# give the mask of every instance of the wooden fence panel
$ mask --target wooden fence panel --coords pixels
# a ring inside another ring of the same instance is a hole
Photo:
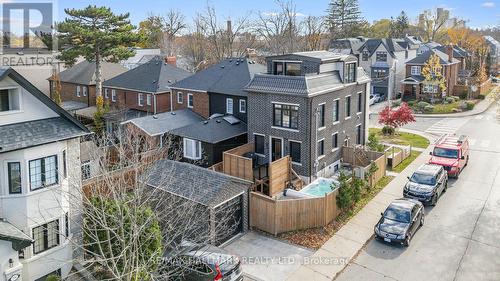
[[[290,179],[290,156],[286,156],[271,163],[270,162],[269,169],[269,177],[270,195],[273,196],[278,193],[284,190],[286,186],[286,184]]]

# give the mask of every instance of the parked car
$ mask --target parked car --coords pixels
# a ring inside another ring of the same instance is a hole
[[[430,152],[431,157],[428,162],[430,164],[434,164],[441,165],[447,172],[449,176],[458,177],[461,172],[468,163],[469,159],[469,142],[467,136],[462,135],[458,137],[454,135],[447,135],[440,139],[435,146],[432,152]]]
[[[374,102],[377,103],[381,102],[382,100],[382,98],[380,94],[375,94],[377,93],[373,94],[374,98]]]
[[[371,105],[375,104],[377,99],[378,99],[378,97],[372,94],[370,96],[369,105]]]
[[[412,238],[420,226],[424,225],[424,208],[422,203],[414,199],[402,198],[393,201],[381,215],[380,219],[374,228],[375,238],[390,243],[400,244],[407,247],[409,245]]]
[[[431,164],[424,164],[417,169],[409,178],[408,176],[409,182],[404,186],[403,194],[405,198],[411,198],[419,201],[425,204],[436,205],[437,202],[442,193],[447,191],[448,177],[446,172],[442,166]]]
[[[188,242],[183,242],[180,253],[173,255],[165,254],[165,260],[164,269],[160,270],[160,274],[167,272],[174,272],[178,274],[179,278],[171,278],[168,280],[205,281],[211,281],[215,280],[226,281],[238,281],[243,280],[241,265],[239,258],[218,247],[210,245],[200,245]],[[170,259],[169,256],[175,256]]]

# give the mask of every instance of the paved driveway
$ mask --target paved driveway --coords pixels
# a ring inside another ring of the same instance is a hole
[[[482,115],[468,119],[467,123],[458,129],[458,134],[468,134],[471,140],[471,156],[468,167],[463,171],[458,180],[451,180],[448,190],[440,199],[435,207],[426,207],[426,224],[417,232],[408,248],[393,246],[371,240],[352,263],[338,276],[336,280],[436,280],[453,281],[464,280],[500,280],[500,142],[500,127],[495,114],[496,109],[492,108]]]
[[[276,281],[285,280],[287,276],[298,268],[305,257],[309,257],[314,251],[297,246],[251,231],[223,247],[228,251],[240,257],[242,261],[244,274],[248,277],[247,280],[251,280]]]

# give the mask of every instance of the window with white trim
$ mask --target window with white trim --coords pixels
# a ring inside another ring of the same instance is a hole
[[[293,163],[297,163],[300,164],[301,162],[301,143],[299,142],[293,141],[289,141],[290,156]]]
[[[187,107],[189,108],[193,108],[194,106],[194,98],[193,94],[189,93],[187,95]]]
[[[332,148],[333,150],[338,148],[338,132],[334,132],[336,133],[332,134]]]
[[[321,128],[325,127],[325,103],[318,105],[318,116],[317,114],[318,122],[318,129]]]
[[[177,103],[182,104],[183,102],[183,94],[182,92],[178,92],[177,95]]]
[[[86,97],[87,96],[87,92],[88,88],[86,86],[82,86],[83,96]]]
[[[318,158],[319,158],[325,155],[324,150],[324,139],[320,140],[319,140],[317,144],[317,150]]]
[[[196,140],[193,140],[188,138],[184,138],[183,141],[183,150],[184,158],[192,159],[193,160],[197,160],[201,159],[201,142]]]
[[[36,227],[32,228],[33,241],[34,239],[33,246],[33,252],[35,255],[43,252],[54,247],[58,246],[60,242],[59,235],[59,220],[55,220]]]
[[[144,102],[144,98],[143,93],[138,93],[138,104],[139,106],[143,106]]]
[[[146,94],[146,103],[149,107],[151,104],[152,95],[150,94]]]
[[[30,187],[31,191],[53,185],[58,183],[58,170],[57,155],[47,157],[33,160],[29,161],[29,175]]]
[[[346,119],[350,117],[351,117],[351,96],[346,96],[345,103],[345,108],[346,116],[345,114],[346,118],[345,116]]]
[[[233,114],[233,99],[231,98],[227,98],[226,101],[226,113],[229,114]]]
[[[339,121],[339,99],[337,99],[333,101],[333,121],[334,123]]]
[[[363,98],[363,92],[359,92],[358,95],[357,111],[358,113],[362,112]]]
[[[421,67],[419,66],[411,66],[411,75],[421,75]]]
[[[104,88],[104,96],[107,100],[109,97],[109,91],[107,87],[105,90]]]
[[[79,86],[77,86],[76,89],[76,96],[79,97],[81,96],[80,91],[81,91],[81,87]]]
[[[22,192],[21,179],[21,166],[20,162],[9,162],[7,163],[8,169],[8,174],[7,172],[8,178],[9,194],[21,194]]]
[[[239,112],[242,113],[246,113],[246,100],[242,99],[240,99],[239,102]]]
[[[117,90],[113,89],[112,88],[111,95],[112,102],[116,102],[116,91]]]
[[[0,112],[6,112],[11,111],[20,110],[20,105],[21,101],[18,89],[3,89],[1,90],[0,91]]]
[[[265,137],[261,135],[254,134],[254,149],[255,153],[259,154],[264,155],[265,151]]]
[[[356,144],[362,144],[362,135],[361,124],[359,124],[358,126],[357,124],[356,137]]]
[[[81,172],[82,180],[87,180],[91,178],[91,164],[90,160],[85,160],[87,161],[82,162],[81,167]]]

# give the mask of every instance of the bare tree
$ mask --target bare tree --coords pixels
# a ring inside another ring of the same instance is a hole
[[[292,1],[276,0],[276,3],[280,9],[276,12],[259,12],[258,18],[256,21],[254,30],[259,38],[263,40],[268,51],[274,54],[282,54],[296,51],[299,47],[298,41],[297,39],[300,32],[300,27],[297,21],[297,13],[295,3]]]
[[[175,184],[175,168],[165,169],[157,164],[167,158],[178,159],[183,155],[177,148],[175,136],[164,136],[161,142],[143,137],[131,131],[119,138],[121,143],[116,143],[115,136],[103,136],[90,141],[89,157],[91,161],[91,167],[86,176],[91,174],[92,178],[86,180],[81,190],[79,181],[74,183],[67,195],[70,202],[82,202],[78,218],[71,220],[72,229],[79,229],[78,238],[74,242],[85,258],[83,262],[84,269],[100,280],[165,280],[175,277],[182,279],[185,269],[173,263],[186,249],[185,241],[189,241],[192,245],[205,244],[209,241],[218,241],[208,222],[213,222],[218,233],[232,233],[239,223],[221,213],[214,213],[218,221],[213,221],[202,205],[168,192],[168,187]],[[190,187],[189,192],[196,193],[202,184],[200,179],[200,186]]]
[[[163,46],[169,56],[174,54],[174,47],[177,35],[178,37],[182,31],[187,28],[187,24],[185,22],[185,16],[180,12],[171,8],[163,18],[163,29],[164,27],[163,34],[164,32],[163,41]]]
[[[184,36],[184,40],[182,48],[182,53],[189,61],[189,65],[191,70],[195,72],[203,68],[204,65],[206,65],[206,55],[207,43],[205,39],[203,25],[200,14],[197,14],[193,20],[193,25],[192,29],[189,34]]]
[[[447,13],[438,13],[437,10],[431,11],[432,10],[427,10],[423,12],[423,13],[419,21],[419,26],[420,32],[422,36],[425,41],[434,41],[438,40],[446,34],[446,25],[448,21]]]
[[[305,51],[312,51],[321,49],[321,44],[325,30],[324,19],[325,18],[313,16],[307,16],[301,23],[304,38],[303,39],[305,45],[304,48]]]

